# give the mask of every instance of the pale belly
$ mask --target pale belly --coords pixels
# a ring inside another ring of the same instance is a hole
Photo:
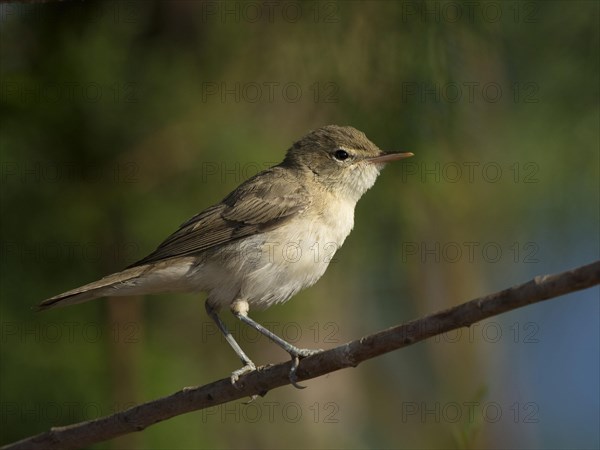
[[[208,300],[215,308],[229,307],[235,300],[246,300],[252,309],[264,309],[274,304],[284,302],[301,290],[314,284],[325,272],[331,260],[352,229],[354,205],[343,205],[332,214],[328,214],[328,220],[299,220],[276,229],[230,245],[206,259],[188,273],[188,279],[196,284],[196,289],[209,292]]]

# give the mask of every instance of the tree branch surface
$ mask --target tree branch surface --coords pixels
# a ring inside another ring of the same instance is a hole
[[[383,330],[301,360],[297,373],[299,381],[315,378],[344,368],[355,367],[361,362],[416,343],[436,335],[470,325],[493,316],[518,308],[553,298],[600,284],[600,260],[559,274],[538,276],[528,282],[473,300],[404,324]],[[228,377],[203,386],[186,388],[171,395],[148,402],[108,416],[67,426],[53,428],[45,432],[2,447],[3,450],[29,449],[68,449],[84,447],[129,433],[140,431],[154,424],[182,414],[222,404],[255,395],[263,396],[270,390],[290,384],[289,375],[291,361],[261,368],[244,376],[233,386]]]

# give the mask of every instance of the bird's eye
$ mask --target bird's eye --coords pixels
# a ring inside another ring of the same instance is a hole
[[[334,156],[337,160],[342,161],[346,160],[350,156],[346,151],[342,149],[339,149],[334,152]]]

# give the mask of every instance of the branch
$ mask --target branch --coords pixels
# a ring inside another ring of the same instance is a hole
[[[348,367],[354,367],[366,360],[411,345],[428,338],[457,328],[469,326],[479,321],[514,309],[600,284],[600,260],[593,263],[554,275],[539,276],[526,283],[482,297],[408,323],[381,331],[301,360],[297,373],[299,380],[312,379]],[[84,447],[125,434],[142,430],[149,426],[179,415],[255,395],[264,396],[269,390],[290,384],[288,376],[291,362],[263,367],[242,377],[234,387],[227,378],[202,386],[184,389],[166,397],[151,401],[105,417],[63,427],[55,427],[48,431],[5,446],[3,450],[26,449],[67,449]]]

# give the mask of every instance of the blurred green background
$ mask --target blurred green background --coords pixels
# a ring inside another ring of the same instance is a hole
[[[1,289],[0,443],[6,443],[57,426],[101,416],[137,403],[228,376],[240,363],[203,312],[203,296],[178,295],[102,300],[40,314],[30,310],[38,301],[118,270],[147,254],[184,220],[219,200],[243,180],[283,158],[285,149],[309,130],[331,123],[357,127],[383,149],[413,151],[416,157],[389,167],[357,206],[355,229],[321,281],[286,304],[252,316],[299,346],[325,348],[545,274],[591,262],[599,257],[599,2],[508,2],[236,2],[80,2],[1,4]],[[599,448],[599,302],[596,288],[525,308],[306,383],[308,389],[281,388],[249,405],[239,402],[179,417],[93,448]],[[259,364],[284,361],[288,356],[224,315],[250,356]]]

